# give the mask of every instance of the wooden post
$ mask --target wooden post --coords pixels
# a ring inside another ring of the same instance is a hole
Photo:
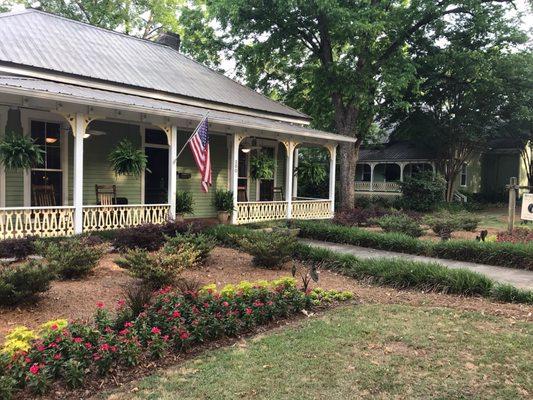
[[[516,201],[517,177],[511,177],[509,185],[507,185],[509,192],[508,218],[508,230],[511,234],[514,228],[515,220]]]
[[[287,151],[286,168],[286,189],[285,189],[287,204],[287,212],[286,217],[289,221],[292,217],[292,200],[293,188],[294,166],[294,156],[295,148],[297,144],[292,142],[293,141],[288,141],[288,143],[286,146]]]
[[[176,216],[176,205],[177,183],[177,134],[177,126],[173,125],[170,128],[169,146],[169,150],[168,154],[169,158],[168,163],[168,184],[167,203],[170,205],[169,218],[173,220]]]
[[[84,136],[86,132],[86,128],[87,124],[85,115],[77,113],[72,123],[71,124],[73,129],[74,137],[74,170],[73,195],[74,217],[74,234],[80,234],[83,232],[83,180]]]

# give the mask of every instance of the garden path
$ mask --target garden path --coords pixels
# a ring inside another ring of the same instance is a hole
[[[450,268],[457,269],[461,268],[466,269],[483,274],[496,281],[504,283],[509,283],[517,287],[527,289],[533,289],[533,271],[524,270],[459,261],[407,254],[368,248],[351,245],[334,243],[307,239],[300,239],[301,242],[317,247],[325,248],[337,252],[352,255],[362,259],[377,258],[398,258],[422,262],[434,262]]]

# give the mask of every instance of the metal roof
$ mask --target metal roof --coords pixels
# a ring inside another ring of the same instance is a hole
[[[90,25],[40,11],[28,9],[24,11],[0,14],[0,63],[30,67],[58,73],[104,81],[211,102],[235,106],[250,110],[258,110],[269,113],[309,120],[309,116],[266,97],[237,82],[194,61],[170,47]]]
[[[201,120],[209,110],[209,121],[224,125],[263,130],[271,132],[289,134],[311,138],[328,140],[338,142],[354,142],[355,139],[345,136],[322,131],[271,119],[251,116],[222,111],[210,110],[203,108],[127,94],[67,84],[32,78],[11,76],[0,76],[0,92],[16,94],[31,97],[39,97],[51,99],[60,102],[90,105],[148,113],[155,111],[163,115],[176,118],[188,118]]]
[[[368,148],[364,148],[360,149],[358,161],[395,161],[428,160],[434,159],[435,155],[433,151],[421,145],[416,145],[410,142],[394,142],[385,145],[384,147],[374,149]]]

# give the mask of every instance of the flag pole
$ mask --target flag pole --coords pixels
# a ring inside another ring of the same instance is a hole
[[[178,153],[175,159],[174,158],[174,162],[177,162],[177,160],[191,140],[197,132],[202,123],[206,120],[209,114],[209,112],[207,112],[207,113],[202,119],[197,126],[186,142]]]

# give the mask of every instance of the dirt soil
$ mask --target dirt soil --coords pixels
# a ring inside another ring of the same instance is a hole
[[[123,297],[123,291],[129,285],[137,281],[112,261],[120,256],[116,254],[107,254],[91,276],[82,280],[70,281],[53,281],[50,290],[42,295],[40,301],[33,305],[21,305],[15,308],[0,308],[0,343],[6,334],[16,326],[21,325],[34,328],[47,321],[59,318],[85,321],[91,319],[95,311],[97,302],[102,302],[109,308],[113,308],[117,301]],[[496,303],[485,299],[385,288],[368,285],[329,271],[321,271],[319,283],[314,285],[327,289],[349,290],[354,293],[357,301],[363,303],[400,303],[418,306],[445,307],[474,311],[507,317],[511,320],[533,321],[533,307],[519,304]],[[251,281],[264,279],[269,280],[291,275],[292,262],[287,263],[282,270],[268,270],[253,266],[251,256],[236,250],[218,247],[213,250],[205,265],[194,270],[185,271],[183,277],[197,280],[204,284],[216,283],[220,288],[228,283],[237,283],[243,280]]]

